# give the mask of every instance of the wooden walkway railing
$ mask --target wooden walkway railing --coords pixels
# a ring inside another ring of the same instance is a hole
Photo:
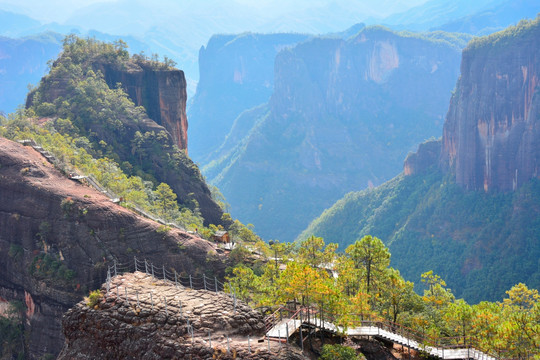
[[[415,351],[419,351],[440,359],[449,360],[465,359],[488,360],[496,360],[497,357],[479,349],[473,340],[469,338],[446,338],[434,339],[423,335],[402,325],[390,322],[382,319],[372,320],[361,320],[362,316],[358,316],[358,321],[354,322],[352,326],[347,328],[342,327],[320,317],[318,313],[311,309],[301,308],[291,316],[278,320],[278,314],[283,314],[283,307],[267,318],[267,329],[266,336],[280,341],[286,340],[297,331],[302,335],[302,327],[314,327],[328,332],[351,337],[369,337],[383,339]]]

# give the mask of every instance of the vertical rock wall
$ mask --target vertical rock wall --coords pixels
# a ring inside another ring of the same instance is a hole
[[[186,111],[187,94],[186,91],[186,82],[183,71],[179,70],[156,70],[149,67],[145,67],[135,70],[119,70],[108,64],[96,64],[96,67],[104,72],[105,79],[110,88],[114,88],[119,82],[137,106],[144,106],[150,118],[167,129],[179,149],[187,151],[187,131],[188,127]]]
[[[538,91],[540,83],[540,31],[539,20],[527,24],[522,24],[501,34],[496,34],[478,41],[473,42],[464,50],[461,68],[461,77],[451,101],[443,132],[441,160],[442,167],[455,172],[456,182],[468,190],[501,191],[512,191],[533,177],[538,176],[540,157],[540,95]]]

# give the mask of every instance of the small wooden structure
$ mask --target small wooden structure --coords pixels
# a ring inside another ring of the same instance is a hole
[[[223,230],[217,230],[212,237],[212,238],[215,242],[222,243],[226,244],[230,242],[230,237],[228,232]]]

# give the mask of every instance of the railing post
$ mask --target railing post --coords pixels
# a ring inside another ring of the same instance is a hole
[[[166,280],[166,274],[164,265],[162,266],[163,272],[163,280]]]
[[[227,353],[230,353],[230,348],[229,337],[227,334]]]
[[[107,278],[106,289],[106,296],[110,295],[109,294],[110,288],[110,283],[111,279],[110,274],[110,268],[108,268]]]
[[[182,316],[183,315],[182,308],[181,300],[179,300],[179,306],[180,316]]]
[[[153,263],[149,264],[151,265],[152,279],[155,279],[154,274],[154,268]]]
[[[206,281],[206,277],[204,273],[203,274],[203,278],[204,290],[207,290]]]
[[[134,258],[135,272],[137,272],[138,271],[137,262],[136,256],[134,256]]]
[[[117,275],[117,269],[116,260],[114,260],[114,271],[116,277]]]
[[[303,337],[302,324],[301,322],[300,326],[299,331],[300,329],[300,335],[301,349],[303,353],[304,350]]]
[[[116,297],[119,298],[119,288],[117,283],[116,288]]]
[[[250,335],[248,335],[248,350],[251,355],[250,337]]]
[[[289,333],[288,326],[289,322],[287,322],[286,325],[286,341],[288,345],[289,342]]]
[[[215,290],[217,294],[218,291],[218,286],[217,277],[214,278],[215,282]]]
[[[209,330],[208,334],[209,342],[209,347],[212,348],[211,337],[211,333]]]
[[[174,270],[175,280],[175,285],[178,289],[177,277],[177,274],[176,270]]]
[[[192,277],[193,276],[189,275],[190,288],[193,289],[192,278]]]
[[[146,275],[149,275],[148,268],[148,264],[146,258],[145,261],[145,271]]]
[[[167,301],[165,296],[164,295],[165,310],[166,316],[168,316]]]

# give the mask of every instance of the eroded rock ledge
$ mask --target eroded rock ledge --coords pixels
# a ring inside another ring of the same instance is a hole
[[[101,289],[102,297],[94,307],[89,307],[86,302],[80,302],[65,314],[63,320],[63,329],[66,340],[64,347],[58,359],[86,359],[90,358],[111,359],[185,359],[305,359],[298,348],[271,342],[269,351],[267,342],[257,342],[264,335],[264,324],[262,315],[240,301],[235,302],[229,294],[202,290],[194,290],[159,280],[140,272],[137,272],[111,278],[108,294],[106,282]]]

